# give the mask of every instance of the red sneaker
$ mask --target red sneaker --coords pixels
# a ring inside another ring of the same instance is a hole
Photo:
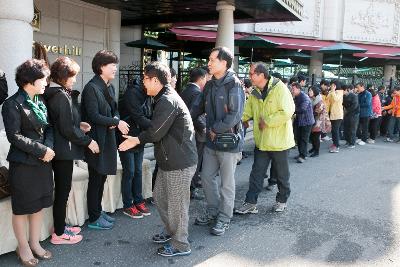
[[[141,203],[136,205],[137,210],[139,210],[144,216],[148,216],[152,214],[151,213],[150,210],[146,207],[145,202],[143,202]]]
[[[143,214],[134,206],[132,206],[132,207],[124,209],[123,212],[126,215],[132,218],[138,219],[139,218],[143,218]]]

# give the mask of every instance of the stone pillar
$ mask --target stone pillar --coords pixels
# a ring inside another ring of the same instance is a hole
[[[119,11],[110,9],[108,15],[109,21],[108,34],[109,38],[108,43],[108,49],[112,51],[120,58],[120,46],[121,18],[121,12]],[[114,85],[116,92],[116,96],[118,99],[119,93],[118,95],[119,89],[119,71],[117,70],[116,78],[112,81],[113,86]]]
[[[342,40],[344,13],[343,11],[345,7],[343,0],[332,0],[328,1],[323,1],[323,10],[322,14],[323,16],[322,39],[327,40],[333,40],[338,41]]]
[[[132,65],[140,65],[140,62],[142,57],[140,48],[126,47],[125,43],[132,41],[138,40],[142,38],[142,29],[141,25],[136,25],[138,26],[122,27],[121,30],[121,39],[120,48],[121,53],[120,66],[122,67],[126,67]]]
[[[317,78],[321,78],[322,76],[323,55],[322,53],[315,51],[311,51],[311,56],[309,68],[309,75],[315,74],[316,79]]]
[[[32,0],[20,0],[16,1],[4,0],[0,0],[0,68],[6,73],[9,90],[9,95],[14,94],[17,90],[17,86],[15,82],[15,73],[16,67],[28,59],[32,58],[32,53],[33,31],[32,27],[30,24],[33,18],[34,9]]]
[[[223,46],[228,47],[234,54],[234,18],[233,13],[236,7],[224,1],[218,1],[216,9],[219,13],[218,26],[216,44],[216,46]]]
[[[390,82],[390,78],[393,78],[394,81],[396,79],[395,74],[396,76],[396,65],[385,65],[384,68],[384,81],[386,86],[389,86]]]

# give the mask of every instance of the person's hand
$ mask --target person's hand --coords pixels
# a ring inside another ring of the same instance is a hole
[[[245,128],[249,128],[249,122],[247,121],[243,121],[242,123],[244,127]]]
[[[91,125],[86,122],[80,122],[80,129],[85,133],[89,132],[91,129]]]
[[[211,141],[215,141],[214,140],[216,137],[216,133],[215,133],[211,130],[210,129],[209,134]]]
[[[121,143],[118,148],[119,151],[125,151],[134,147],[140,144],[140,141],[138,137],[134,137],[126,135],[123,135],[124,139],[125,138],[127,139]]]
[[[91,152],[95,154],[100,153],[100,150],[98,144],[95,140],[92,140],[88,146],[88,147],[91,151]]]
[[[43,160],[45,162],[49,162],[54,158],[55,154],[55,153],[51,148],[47,148],[46,152],[43,158],[40,159]]]
[[[264,130],[266,127],[267,126],[263,118],[260,118],[259,121],[258,125],[260,130]]]
[[[118,128],[123,135],[124,135],[128,134],[129,130],[129,123],[128,125],[125,121],[121,120],[120,119],[118,126]]]

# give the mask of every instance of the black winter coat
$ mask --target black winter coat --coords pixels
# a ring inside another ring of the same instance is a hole
[[[21,163],[31,165],[39,165],[44,163],[40,158],[43,158],[48,147],[53,149],[53,130],[50,124],[43,126],[26,103],[25,96],[21,94],[23,89],[19,89],[16,93],[5,101],[2,108],[2,115],[7,138],[11,145],[7,158],[8,161]],[[42,96],[38,97],[43,100]]]
[[[139,139],[142,144],[154,142],[154,154],[157,162],[160,168],[165,171],[170,171],[188,168],[197,164],[197,153],[193,125],[189,111],[179,95],[170,87],[164,87],[154,98],[155,104],[150,128],[140,134]]]
[[[0,74],[0,105],[5,101],[8,96],[8,90],[7,81],[5,75],[6,74]]]
[[[53,126],[54,138],[54,150],[56,155],[55,160],[78,160],[84,158],[84,148],[88,146],[92,140],[89,136],[86,135],[80,128],[81,117],[80,116],[80,112],[76,103],[74,105],[71,97],[64,91],[60,85],[56,84],[52,84],[45,90],[44,97],[47,104],[50,122]]]
[[[345,114],[344,114],[346,117],[351,116],[359,116],[360,110],[359,102],[358,100],[358,96],[355,94],[351,92],[349,94],[344,96],[343,99],[343,106],[345,109]]]
[[[117,108],[117,104],[115,100],[115,90],[112,84],[107,85],[101,77],[96,75],[86,84],[82,93],[81,110],[82,120],[90,124],[91,126],[91,131],[87,134],[98,143],[100,150],[100,154],[93,154],[89,149],[85,149],[85,159],[89,166],[94,169],[99,173],[105,175],[115,175],[117,168],[117,147],[115,134],[116,128],[110,129],[111,126],[118,126],[119,122],[119,114]]]
[[[147,105],[150,97],[145,93],[142,87],[136,79],[132,86],[128,86],[125,92],[121,98],[119,104],[119,112],[121,119],[128,123],[130,125],[129,136],[138,136],[142,131],[146,130],[150,127],[151,123],[151,114],[145,114],[145,105]],[[118,130],[117,135],[117,143],[121,143],[124,139],[123,139],[121,134]],[[128,151],[137,151],[143,149],[144,145],[140,145]]]
[[[186,87],[181,93],[181,97],[190,111],[193,107],[199,97],[201,97],[201,93],[200,89],[197,85],[193,83],[189,83]],[[196,133],[196,140],[200,142],[206,142],[206,135],[205,131],[206,127],[206,119],[205,114],[201,114],[203,115],[198,116],[193,122]]]

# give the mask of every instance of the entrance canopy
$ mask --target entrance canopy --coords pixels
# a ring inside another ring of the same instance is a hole
[[[217,0],[203,0],[200,2],[197,0],[82,0],[86,2],[112,9],[120,10],[122,14],[122,26],[149,24],[172,23],[181,23],[181,25],[214,24],[218,21],[218,11],[216,11]],[[300,20],[303,6],[299,0],[225,0],[224,2],[235,6],[235,22],[265,22],[294,21]]]

